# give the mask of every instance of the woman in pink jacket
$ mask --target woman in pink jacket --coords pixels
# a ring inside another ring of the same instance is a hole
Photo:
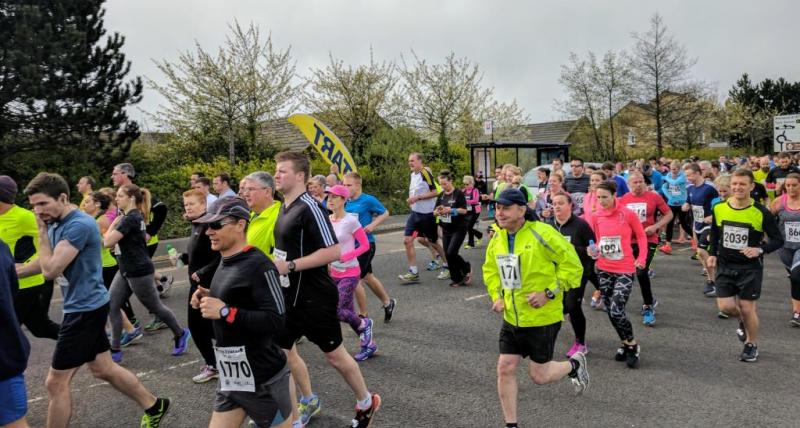
[[[616,184],[607,181],[597,185],[596,194],[600,209],[594,213],[590,224],[599,242],[587,250],[592,257],[597,259],[596,265],[603,301],[607,308],[609,319],[622,341],[622,345],[614,356],[617,361],[626,361],[629,368],[638,367],[640,348],[634,337],[632,325],[627,315],[625,307],[632,290],[636,269],[645,267],[647,253],[641,251],[638,258],[634,258],[631,244],[635,241],[640,248],[647,248],[647,237],[637,215],[632,211],[624,207],[615,205]]]
[[[584,196],[582,209],[583,213],[581,216],[589,225],[592,225],[592,219],[595,213],[601,208],[597,199],[596,190],[598,185],[606,181],[607,177],[604,172],[598,170],[591,173],[589,190]],[[590,302],[590,306],[594,309],[599,310],[605,310],[605,306],[603,302],[596,275],[595,273],[590,280],[596,288],[592,294]]]

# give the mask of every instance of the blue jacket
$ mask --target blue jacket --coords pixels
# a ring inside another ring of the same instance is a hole
[[[0,240],[0,381],[20,375],[25,371],[30,350],[29,342],[20,328],[15,312],[13,299],[19,287],[13,258],[7,245]]]
[[[674,179],[671,172],[662,176],[663,182],[661,189],[661,193],[666,196],[668,205],[673,206],[679,206],[685,204],[687,197],[686,189],[687,183],[686,178],[683,172],[680,172],[677,178]]]

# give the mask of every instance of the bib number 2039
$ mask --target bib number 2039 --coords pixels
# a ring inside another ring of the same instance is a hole
[[[238,391],[255,392],[255,381],[250,364],[247,359],[244,346],[237,347],[215,347],[215,353],[220,376],[220,386],[222,391]]]

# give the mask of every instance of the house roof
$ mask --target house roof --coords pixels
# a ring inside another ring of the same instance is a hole
[[[278,146],[282,146],[291,151],[302,151],[309,145],[308,141],[302,133],[292,124],[288,122],[286,118],[279,118],[266,121],[262,127],[262,131],[266,136],[269,142]]]
[[[495,134],[495,140],[494,145],[517,145],[521,144],[530,145],[570,145],[568,138],[578,124],[580,119],[570,120],[539,123],[524,125],[510,132],[504,132],[507,131],[499,128]],[[482,136],[476,144],[486,144],[491,142],[491,136]]]

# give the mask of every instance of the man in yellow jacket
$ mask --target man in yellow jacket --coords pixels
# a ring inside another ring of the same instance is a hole
[[[494,201],[496,206],[495,215],[499,228],[488,245],[483,269],[484,281],[493,303],[492,310],[503,314],[503,321],[499,337],[498,392],[507,427],[517,427],[517,367],[523,358],[530,357],[530,376],[535,384],[553,383],[565,377],[570,377],[578,394],[584,393],[590,383],[585,354],[578,352],[567,361],[553,361],[554,346],[563,317],[563,292],[579,285],[583,269],[573,246],[555,229],[543,222],[526,220],[526,197],[517,189],[505,189]]]

